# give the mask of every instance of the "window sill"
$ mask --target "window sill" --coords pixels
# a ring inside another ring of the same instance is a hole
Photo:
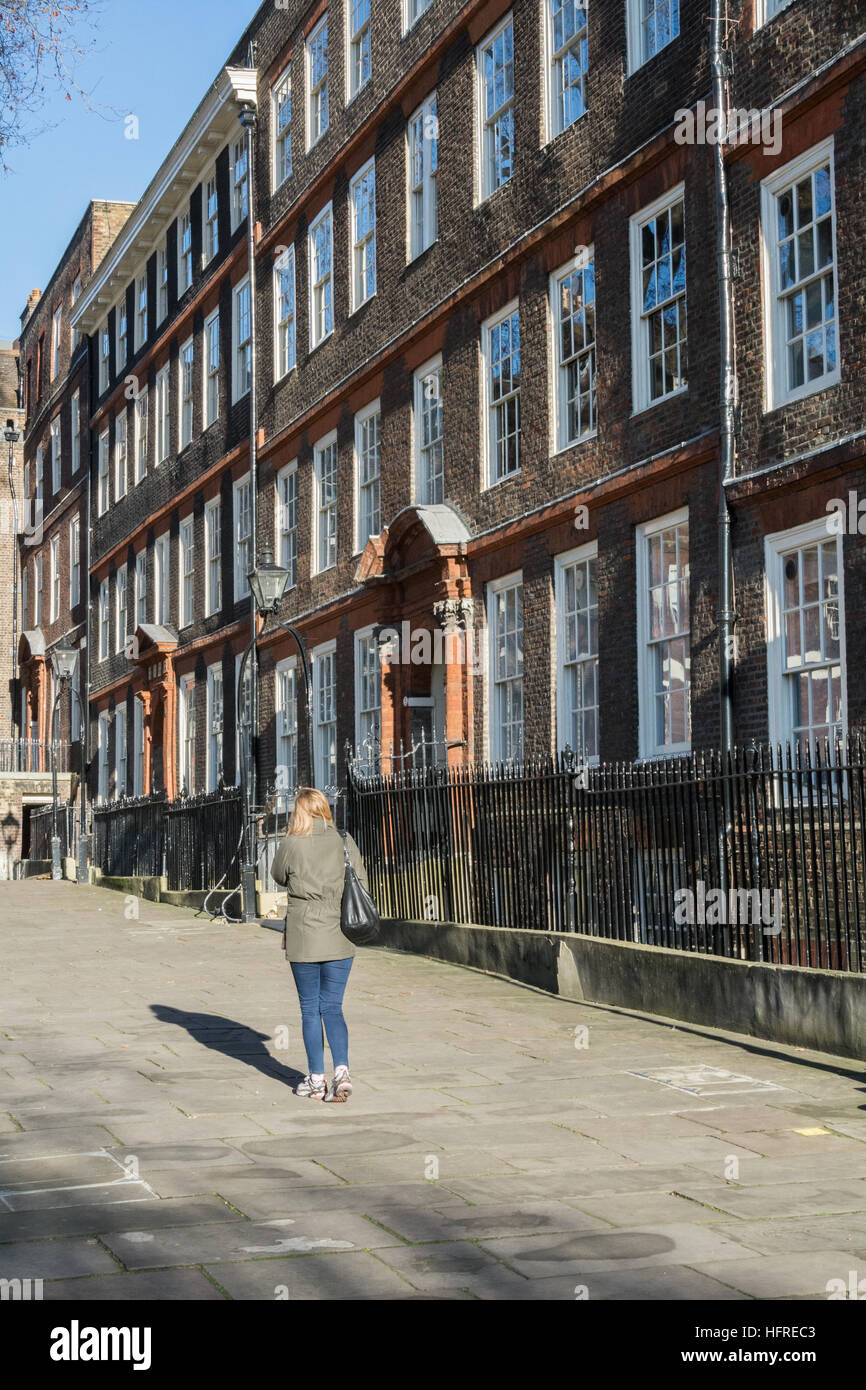
[[[508,179],[497,187],[482,195],[478,198],[474,205],[473,211],[478,211],[488,205],[497,195],[502,193],[514,184],[514,175],[512,174]]]
[[[635,761],[635,766],[657,764],[667,759],[687,757],[691,755],[693,751],[692,744],[686,744],[673,745],[669,747],[640,754]]]
[[[575,439],[555,448],[549,456],[549,461],[552,462],[560,458],[570,451],[580,446],[590,442],[598,438],[598,429],[596,428]]]
[[[482,494],[490,492],[515,478],[519,477],[522,471],[519,467],[503,477],[492,482],[488,482],[484,483],[481,489]]]
[[[371,86],[372,76],[370,76],[364,82],[354,93],[348,93],[346,98],[345,107],[346,110]]]
[[[688,394],[688,384],[648,403],[643,404],[632,410],[630,418],[634,419],[668,402],[677,398]]]
[[[549,133],[546,138],[539,147],[541,151],[550,151],[552,146],[565,135],[583,122],[589,114],[589,110],[587,107],[581,115],[576,118],[567,126],[560,131],[553,133]]]
[[[326,335],[315,344],[311,343],[309,349],[309,355],[311,355],[318,350],[332,338],[334,333],[333,327]]]
[[[410,253],[407,257],[407,268],[416,264],[439,243],[439,237],[437,232],[437,236],[434,238],[422,248],[414,254]]]
[[[350,311],[347,317],[351,318],[357,315],[369,305],[372,301],[376,299],[378,295],[378,288],[359,304],[352,309]]]
[[[841,381],[841,372],[838,368],[836,371],[820,379],[806,384],[802,387],[767,405],[763,412],[765,416],[796,405],[823,391],[839,385]]]
[[[625,76],[626,81],[640,72],[656,59],[666,52],[680,37],[680,32],[672,36],[666,43],[652,54],[642,58],[632,66],[629,62],[629,69]]]

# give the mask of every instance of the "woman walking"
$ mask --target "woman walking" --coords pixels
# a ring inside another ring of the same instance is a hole
[[[353,1091],[348,1068],[348,1033],[341,1005],[356,948],[341,930],[341,905],[345,875],[344,842],[334,823],[329,803],[321,791],[303,787],[298,793],[287,830],[270,866],[273,879],[288,890],[285,937],[285,958],[290,962],[300,1001],[303,1037],[310,1074],[296,1087],[296,1094],[323,1101],[346,1102]],[[365,888],[369,887],[364,863],[356,844],[347,833],[345,843],[352,866]],[[329,1087],[325,1077],[323,1023],[334,1064],[334,1079]]]

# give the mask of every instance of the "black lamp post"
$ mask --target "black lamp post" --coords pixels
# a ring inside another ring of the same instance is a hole
[[[52,880],[62,879],[61,856],[60,851],[61,847],[57,829],[57,808],[58,798],[57,775],[57,730],[56,725],[58,705],[64,684],[72,679],[79,650],[69,644],[62,641],[51,650],[51,657],[55,688],[51,721],[52,757]]]
[[[9,419],[4,430],[4,437],[9,446],[8,461],[9,486],[13,513],[13,543],[12,558],[13,572],[12,595],[12,649],[13,659],[10,722],[10,733],[14,749],[15,727],[18,699],[18,675],[17,630],[18,620],[19,526],[17,498],[15,488],[14,465],[14,446],[19,442],[21,435],[13,420]],[[23,739],[24,732],[22,728],[21,733]]]
[[[244,921],[256,921],[256,817],[255,798],[253,794],[255,766],[255,731],[253,724],[255,718],[256,702],[251,691],[248,714],[248,724],[243,733],[244,743],[241,763],[242,771],[243,811],[245,831],[245,852],[242,876],[243,884]],[[247,576],[256,615],[266,616],[277,611],[289,578],[288,571],[274,563],[272,552],[266,548],[257,565]],[[244,707],[244,687],[247,662],[255,654],[256,632],[254,621],[251,639],[245,650],[240,664],[236,696],[236,729],[241,733],[240,714]],[[254,660],[252,681],[256,679],[257,665]]]

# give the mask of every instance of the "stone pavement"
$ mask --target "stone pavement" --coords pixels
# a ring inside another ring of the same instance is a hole
[[[459,967],[377,950],[359,953],[346,996],[355,1095],[347,1106],[326,1106],[295,1097],[290,1088],[305,1067],[294,987],[275,933],[256,926],[214,926],[185,912],[103,890],[32,880],[0,886],[0,1278],[44,1279],[44,1299],[326,1299],[677,1300],[826,1299],[828,1280],[866,1279],[866,1086],[858,1063],[598,1007],[581,1006]]]

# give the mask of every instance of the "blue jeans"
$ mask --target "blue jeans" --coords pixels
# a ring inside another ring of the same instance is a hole
[[[342,1009],[342,1001],[354,957],[324,962],[290,962],[300,1001],[303,1037],[310,1074],[324,1074],[324,1048],[322,1026],[324,1022],[334,1066],[348,1066],[348,1032]]]

